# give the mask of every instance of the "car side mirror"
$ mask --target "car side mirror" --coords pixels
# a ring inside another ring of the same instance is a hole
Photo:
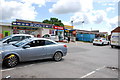
[[[30,48],[30,45],[26,45],[22,47],[25,48],[23,49]]]

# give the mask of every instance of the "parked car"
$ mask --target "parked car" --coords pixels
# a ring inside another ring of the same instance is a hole
[[[20,41],[27,38],[31,38],[35,36],[31,35],[25,34],[14,34],[9,36],[8,36],[0,40],[0,42],[4,45],[9,44],[13,44],[17,42],[18,41]]]
[[[111,35],[111,37],[110,44],[112,48],[115,47],[120,47],[120,33],[118,32],[113,32]]]
[[[17,62],[29,61],[42,59],[46,59],[51,58],[55,60],[56,61],[60,61],[64,55],[65,56],[67,53],[67,46],[65,44],[61,44],[49,39],[41,38],[29,38],[31,39],[26,39],[11,45],[5,46],[2,47],[2,50],[0,49],[2,53],[1,52],[0,56],[2,56],[3,61],[3,65],[5,65],[7,67],[13,67],[17,65],[19,63]]]
[[[95,38],[93,41],[93,45],[97,44],[102,45],[109,45],[110,42],[105,38]]]
[[[59,37],[52,34],[46,34],[42,37],[45,38],[50,39],[55,41],[59,41],[58,38]]]

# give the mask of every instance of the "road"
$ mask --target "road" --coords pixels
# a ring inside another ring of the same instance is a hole
[[[71,42],[69,43],[67,43],[68,48],[68,52],[67,56],[63,57],[63,60],[59,62],[55,62],[51,60],[43,60],[28,62],[21,63],[17,66],[14,68],[3,68],[2,71],[2,77],[4,78],[7,76],[11,76],[11,78],[118,78],[118,49],[112,49],[109,45],[105,46],[93,46],[92,43],[76,42],[75,43]]]

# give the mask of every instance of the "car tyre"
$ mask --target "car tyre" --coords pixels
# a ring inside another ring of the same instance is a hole
[[[102,43],[102,46],[104,46],[104,43]]]
[[[115,46],[111,45],[111,49],[112,48]]]
[[[12,54],[4,58],[3,64],[7,67],[11,68],[16,66],[17,65],[19,61],[17,56]]]
[[[58,61],[62,60],[62,53],[60,52],[56,52],[53,57],[54,60],[58,62]]]

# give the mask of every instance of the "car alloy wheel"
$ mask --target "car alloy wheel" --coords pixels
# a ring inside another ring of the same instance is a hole
[[[53,58],[54,58],[55,61],[60,61],[62,58],[62,53],[60,52],[56,52]]]
[[[5,58],[4,63],[6,67],[13,67],[17,65],[18,64],[18,60],[17,56],[16,56],[12,54],[12,55],[9,56]]]

